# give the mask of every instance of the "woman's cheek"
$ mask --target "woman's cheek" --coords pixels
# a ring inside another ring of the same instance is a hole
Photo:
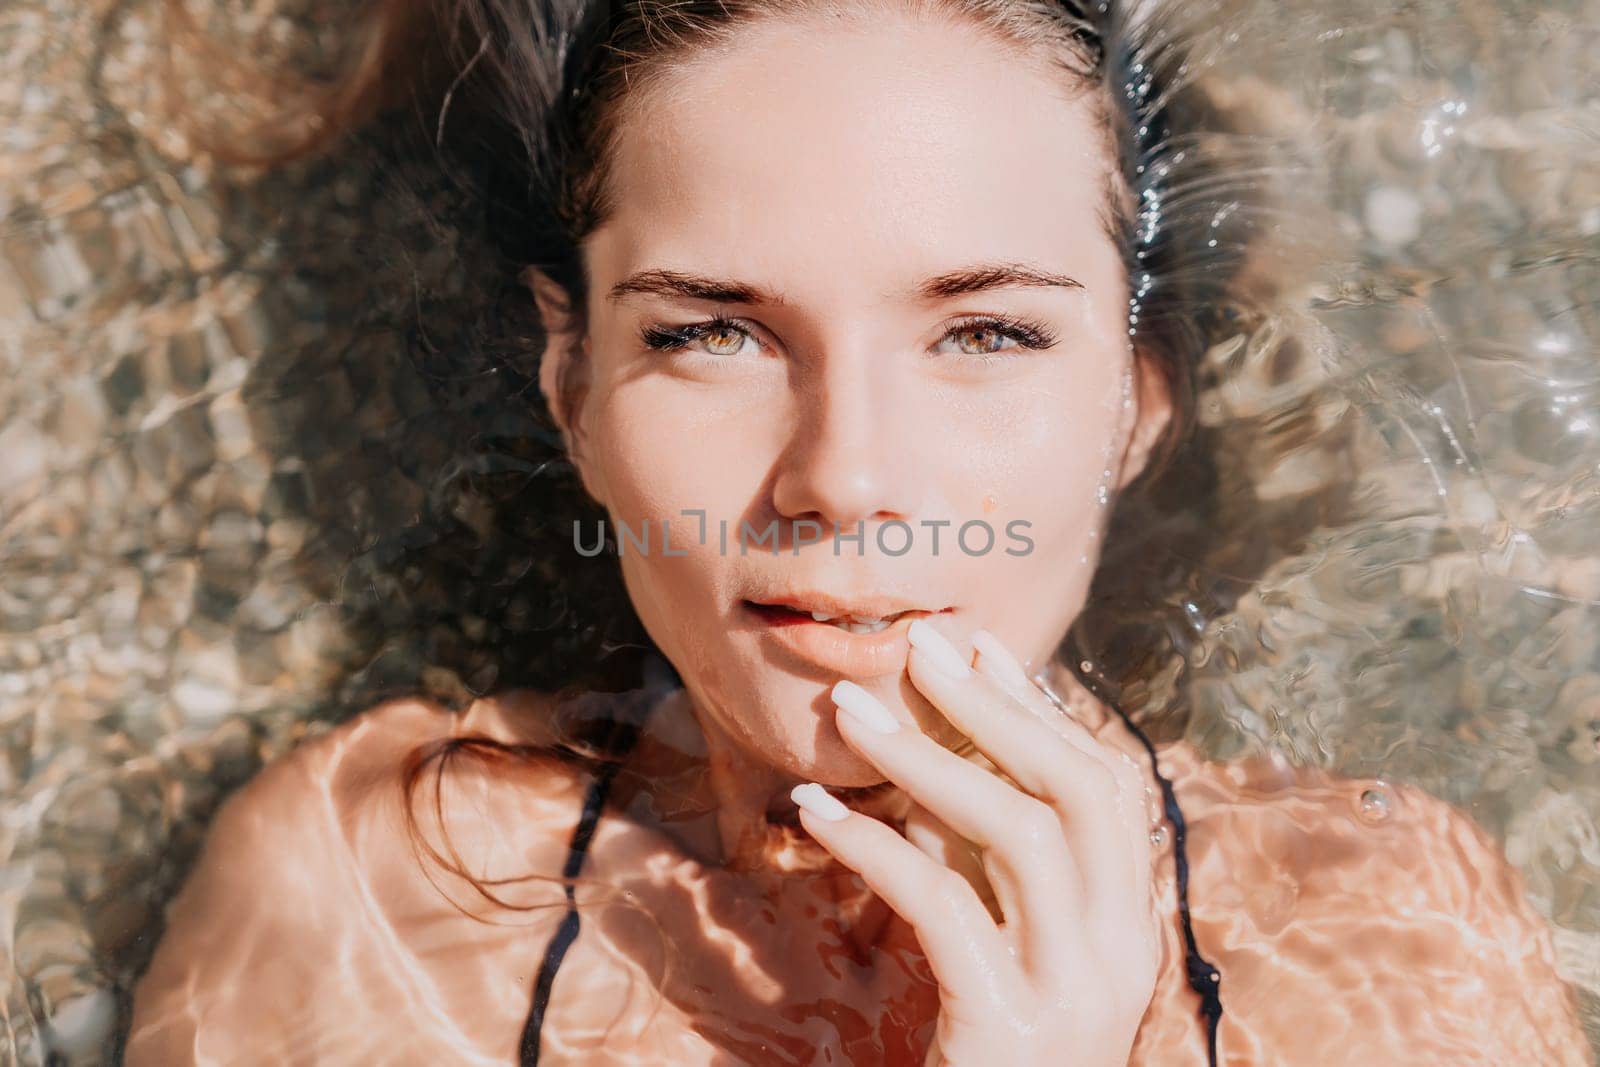
[[[1115,419],[1099,404],[1062,399],[1044,409],[1026,409],[1012,424],[1012,446],[982,481],[980,499],[987,493],[997,501],[993,512],[985,517],[1003,537],[1012,521],[1022,523],[1018,531],[1030,540],[1029,557],[1017,560],[1019,571],[1033,571],[1041,581],[1060,580],[1054,575],[1038,574],[1038,569],[1074,565],[1096,554],[1095,532],[1112,496],[1110,444],[1116,432]]]
[[[672,507],[711,508],[717,494],[735,495],[749,478],[747,469],[757,462],[778,429],[775,402],[751,403],[750,398],[735,396],[736,390],[698,386],[664,376],[647,376],[612,395],[602,421],[625,466],[624,475],[635,487],[635,495],[662,500]]]

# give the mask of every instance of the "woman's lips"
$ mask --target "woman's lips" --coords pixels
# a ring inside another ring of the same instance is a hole
[[[906,633],[914,619],[947,613],[949,609],[936,612],[913,610],[901,614],[880,631],[872,633],[852,633],[831,623],[815,621],[810,615],[779,606],[757,604],[746,601],[743,606],[765,641],[771,642],[781,652],[841,676],[867,678],[896,673],[904,668],[910,650]]]

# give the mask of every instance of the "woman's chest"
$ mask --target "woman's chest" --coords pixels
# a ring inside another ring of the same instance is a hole
[[[822,878],[738,874],[707,867],[648,835],[628,835],[615,824],[600,834],[573,890],[577,908],[571,911],[561,882],[547,876],[489,881],[484,887],[511,907],[494,906],[467,882],[434,870],[431,878],[399,863],[367,880],[376,909],[351,915],[367,928],[361,970],[383,978],[345,991],[391,999],[398,1016],[448,1019],[464,1055],[514,1064],[523,1029],[537,1013],[542,1063],[919,1063],[930,1040],[938,1004],[936,988],[912,931],[847,870]],[[326,997],[329,1011],[342,1012],[337,996]]]
[[[854,885],[787,877],[753,879],[685,864],[619,892],[596,891],[583,900],[581,932],[554,982],[544,1042],[556,1062],[663,1062],[697,1064],[920,1064],[932,1037],[938,1006],[937,988],[911,929],[845,871],[838,876]]]
[[[558,884],[516,895],[528,906],[485,923],[423,894],[392,910],[393,972],[406,977],[412,1002],[453,1019],[480,1054],[515,1063],[516,1046],[542,980],[549,985],[540,1042],[544,1063],[807,1064],[920,1064],[938,1015],[938,992],[912,932],[875,900],[781,876],[763,881],[704,868],[680,853],[601,836],[598,861],[586,867],[571,941],[559,936],[568,909]],[[1345,796],[1298,794],[1273,804],[1241,801],[1235,790],[1200,791],[1192,784],[1180,794],[1189,818],[1187,893],[1196,948],[1222,974],[1219,1064],[1335,1064],[1404,1056],[1414,1063],[1474,1062],[1458,1038],[1473,1031],[1486,985],[1453,912],[1422,906],[1414,865],[1400,866],[1410,835],[1374,848],[1371,828],[1331,817]],[[1134,1064],[1206,1064],[1206,1035],[1197,994],[1188,987],[1174,848],[1169,839],[1156,858],[1157,914],[1163,917],[1164,964],[1129,1060]]]
[[[519,895],[526,912],[485,922],[442,902],[391,910],[398,957],[386,967],[405,1012],[448,1020],[463,1062],[474,1056],[515,1064],[518,1043],[543,988],[538,1039],[541,1064],[671,1063],[675,1065],[860,1064],[919,1067],[934,1036],[939,991],[913,931],[868,894],[860,907],[843,907],[796,885],[770,893],[732,876],[668,864],[652,881],[599,879],[578,885],[575,919],[558,887]],[[1158,1029],[1191,1038],[1200,1033],[1182,996],[1160,1000],[1153,1013]]]

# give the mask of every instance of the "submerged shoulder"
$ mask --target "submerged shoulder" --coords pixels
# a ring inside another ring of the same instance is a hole
[[[167,906],[165,928],[149,965],[135,987],[125,1062],[131,1065],[244,1062],[248,1048],[290,1056],[287,1028],[306,1024],[312,985],[291,967],[338,923],[332,909],[340,897],[337,820],[331,817],[329,784],[341,754],[351,751],[362,731],[362,717],[304,740],[275,759],[224,800],[210,822],[202,847],[178,894]]]
[[[237,886],[305,882],[308,867],[326,866],[335,856],[368,860],[373,849],[387,847],[397,830],[415,825],[438,831],[441,814],[453,833],[457,822],[481,823],[481,810],[463,819],[461,809],[484,799],[503,803],[506,819],[490,820],[491,825],[531,815],[549,816],[563,828],[574,820],[574,804],[594,777],[589,768],[557,756],[548,716],[555,698],[535,691],[519,691],[481,699],[459,712],[426,699],[407,698],[384,701],[306,739],[273,761],[224,801],[209,827],[202,852],[184,892],[190,896],[225,891]],[[518,823],[519,834],[528,835],[550,821],[543,818]],[[172,908],[179,920],[194,912]]]
[[[1294,765],[1281,756],[1267,755],[1232,761],[1207,761],[1187,745],[1162,751],[1162,764],[1176,769],[1174,786],[1198,848],[1227,856],[1232,864],[1251,857],[1295,876],[1299,898],[1318,891],[1341,897],[1357,894],[1382,895],[1399,909],[1423,900],[1460,916],[1481,915],[1483,923],[1520,922],[1534,918],[1521,875],[1507,860],[1498,840],[1466,811],[1416,785],[1340,774],[1321,768]]]
[[[258,827],[263,813],[314,806],[352,841],[378,821],[392,826],[395,812],[407,804],[420,817],[430,805],[466,803],[473,793],[490,793],[528,815],[530,803],[548,812],[563,810],[595,779],[591,767],[559,754],[561,733],[553,722],[557,701],[553,695],[530,690],[521,690],[480,698],[459,712],[427,699],[395,699],[371,707],[291,750],[230,798],[231,823]]]
[[[1588,1063],[1573,991],[1558,977],[1549,929],[1527,898],[1524,881],[1494,837],[1464,810],[1416,786],[1301,767],[1268,756],[1233,762],[1208,762],[1186,747],[1161,754],[1189,825],[1190,895],[1199,941],[1214,946],[1237,1039],[1266,1055],[1283,1041],[1326,1050],[1326,1062],[1348,1062],[1370,1056],[1426,1063],[1506,1063],[1531,1055],[1544,1064]],[[1322,1006],[1314,1021],[1301,1016],[1292,1033],[1273,1031],[1284,997],[1302,993]]]
[[[386,701],[295,745],[226,799],[213,818],[197,860],[167,912],[167,927],[136,990],[126,1060],[130,1065],[194,1062],[203,1046],[214,1063],[282,1048],[291,1059],[295,1032],[314,1032],[328,996],[355,997],[351,989],[327,990],[320,983],[340,980],[340,970],[385,950],[371,931],[403,926],[405,917],[451,915],[470,895],[420,862],[427,853],[459,857],[468,871],[510,862],[516,873],[557,874],[590,772],[531,748],[509,761],[475,757],[472,738],[519,746],[539,745],[538,717],[550,700],[539,693],[516,693],[505,699],[480,701],[462,713],[416,698]],[[483,819],[485,797],[504,812],[504,818]],[[504,836],[514,831],[518,852],[507,860]],[[452,739],[469,742],[449,759],[441,759]],[[416,819],[404,817],[409,802]]]

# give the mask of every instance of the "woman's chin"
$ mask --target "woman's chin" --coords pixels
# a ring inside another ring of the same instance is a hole
[[[798,761],[786,769],[799,778],[833,788],[861,789],[878,785],[886,781],[884,774],[852,749],[835,732],[832,737],[821,737],[810,758]]]

